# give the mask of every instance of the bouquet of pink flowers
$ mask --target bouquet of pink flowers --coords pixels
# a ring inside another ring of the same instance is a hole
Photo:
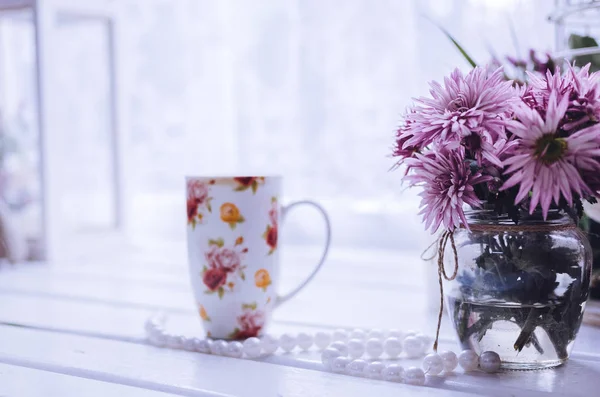
[[[530,73],[527,85],[521,86],[505,80],[502,69],[475,68],[465,75],[456,69],[442,84],[431,82],[430,97],[420,97],[405,115],[403,124],[397,132],[393,155],[399,159],[397,164],[406,166],[405,178],[413,186],[422,187],[421,213],[427,228],[433,233],[441,227],[450,232],[458,227],[469,228],[464,212],[464,207],[493,209],[500,215],[508,215],[516,224],[524,213],[540,209],[545,219],[550,209],[564,210],[575,217],[582,214],[582,199],[594,203],[600,195],[600,73],[589,73],[589,65],[577,70],[570,65],[563,74],[558,68],[546,72],[545,76]]]
[[[530,72],[525,86],[506,80],[502,68],[494,69],[476,67],[465,76],[457,69],[441,83],[431,82],[430,97],[420,97],[404,116],[404,122],[398,130],[393,154],[406,171],[405,178],[411,186],[421,186],[421,212],[426,228],[434,233],[441,227],[443,232],[438,243],[438,257],[440,292],[443,296],[442,276],[449,281],[457,280],[458,292],[447,296],[451,315],[460,340],[465,348],[483,339],[497,321],[514,322],[519,328],[512,345],[518,353],[530,345],[542,356],[545,350],[534,331],[542,328],[554,347],[557,360],[565,360],[580,324],[588,292],[589,280],[578,244],[556,245],[558,240],[546,233],[478,233],[465,214],[465,209],[485,209],[481,213],[520,224],[536,218],[551,219],[567,214],[577,220],[583,213],[582,199],[594,203],[600,195],[600,72],[589,73],[589,65],[577,70],[570,64],[563,74],[558,67],[543,74]],[[471,245],[473,257],[460,270],[454,236],[457,227],[469,230],[468,240],[459,243],[458,250]],[[444,251],[449,238],[452,244],[455,266],[453,276],[446,275],[443,264]],[[562,290],[559,275],[569,277]],[[438,322],[438,334],[443,304],[441,300]]]

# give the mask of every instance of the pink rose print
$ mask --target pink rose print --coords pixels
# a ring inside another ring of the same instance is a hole
[[[273,254],[277,247],[278,237],[278,218],[279,208],[278,203],[276,197],[272,197],[271,201],[272,205],[269,211],[269,218],[270,222],[262,236],[265,240],[270,249],[269,250],[268,255]]]
[[[212,245],[210,251],[205,254],[208,263],[210,268],[220,268],[227,272],[233,272],[238,270],[241,265],[241,260],[240,255],[241,254],[230,248],[221,247],[221,248],[216,245]]]
[[[213,184],[215,182],[211,180],[208,184],[200,180],[194,179],[187,180],[187,215],[188,223],[195,229],[196,224],[202,222],[203,214],[199,209],[203,207],[210,212],[212,212],[211,203],[212,197],[209,197],[209,184]]]
[[[243,243],[243,238],[239,237],[233,247],[224,247],[224,239],[209,240],[209,250],[205,253],[205,257],[207,264],[203,267],[202,274],[203,281],[207,288],[205,292],[207,294],[217,293],[220,299],[224,296],[226,289],[233,291],[238,277],[245,281],[245,272],[246,266],[242,266],[243,256],[248,250],[239,246]]]
[[[223,286],[226,282],[227,277],[227,273],[223,269],[217,268],[208,269],[204,272],[203,279],[204,284],[208,287],[210,291],[216,291]]]
[[[266,320],[264,312],[260,310],[257,310],[257,304],[255,302],[251,304],[242,304],[243,313],[236,319],[239,327],[234,329],[234,331],[228,336],[232,339],[244,339],[258,336],[262,329]]]
[[[273,203],[272,202],[272,207],[269,211],[269,217],[271,224],[276,226],[278,222],[278,209],[276,203],[277,202]]]

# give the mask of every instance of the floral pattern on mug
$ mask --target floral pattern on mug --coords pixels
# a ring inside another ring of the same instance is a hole
[[[272,205],[269,211],[269,218],[270,222],[262,236],[265,240],[270,249],[268,255],[273,254],[277,247],[278,237],[278,203],[276,197],[272,197],[271,202]]]
[[[265,269],[260,269],[255,272],[255,273],[254,277],[256,286],[266,292],[268,286],[270,286],[272,282],[269,272]]]
[[[238,243],[233,248],[225,247],[223,238],[215,240],[209,240],[209,250],[205,253],[205,257],[208,264],[203,267],[202,274],[203,282],[208,289],[204,292],[207,294],[217,293],[221,300],[226,291],[225,286],[232,292],[235,286],[235,281],[238,277],[245,281],[245,275],[244,271],[247,266],[242,266],[243,255],[248,251],[246,247],[241,250]]]
[[[249,304],[242,304],[242,309],[243,311],[241,315],[237,317],[238,328],[237,326],[232,333],[227,336],[231,339],[244,339],[258,336],[264,325],[266,318],[265,314],[262,310],[258,310],[256,302]]]
[[[259,185],[265,183],[265,177],[233,177],[234,181],[239,185],[233,190],[238,191],[244,191],[250,188],[255,194]]]
[[[203,321],[210,322],[211,320],[207,313],[206,309],[205,308],[201,303],[199,306],[199,312],[200,316]]]
[[[195,228],[198,223],[202,223],[204,214],[199,209],[204,206],[209,213],[212,212],[211,202],[212,198],[208,195],[210,194],[209,184],[214,184],[214,180],[209,181],[208,183],[195,179],[191,179],[187,181],[187,214],[188,224]]]
[[[242,223],[246,220],[241,214],[238,207],[235,204],[228,202],[225,203],[220,206],[220,216],[221,220],[229,225],[232,230],[234,230],[238,223]]]

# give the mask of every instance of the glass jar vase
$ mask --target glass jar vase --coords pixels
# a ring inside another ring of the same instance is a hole
[[[499,353],[504,369],[539,369],[557,366],[565,362],[568,358],[581,323],[589,289],[592,260],[592,253],[587,238],[576,225],[572,218],[562,212],[552,210],[545,221],[539,213],[521,219],[517,226],[507,217],[498,217],[492,210],[466,211],[470,230],[458,229],[454,236],[458,257],[458,270],[455,280],[445,282],[444,293],[448,312],[463,349],[471,349],[478,353],[491,350]],[[447,249],[445,262],[447,268],[455,265],[453,255]]]

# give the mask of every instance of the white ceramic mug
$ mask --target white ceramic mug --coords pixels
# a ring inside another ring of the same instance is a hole
[[[190,277],[199,313],[208,336],[220,339],[240,339],[260,335],[265,328],[274,308],[300,291],[315,275],[324,263],[330,243],[330,223],[325,210],[317,203],[310,201],[293,202],[286,206],[280,206],[281,188],[281,177],[270,176],[266,177],[187,177],[187,234]],[[286,295],[277,294],[280,265],[279,260],[279,237],[280,223],[291,208],[303,204],[314,206],[323,215],[326,227],[326,238],[324,251],[317,265],[307,279]]]

